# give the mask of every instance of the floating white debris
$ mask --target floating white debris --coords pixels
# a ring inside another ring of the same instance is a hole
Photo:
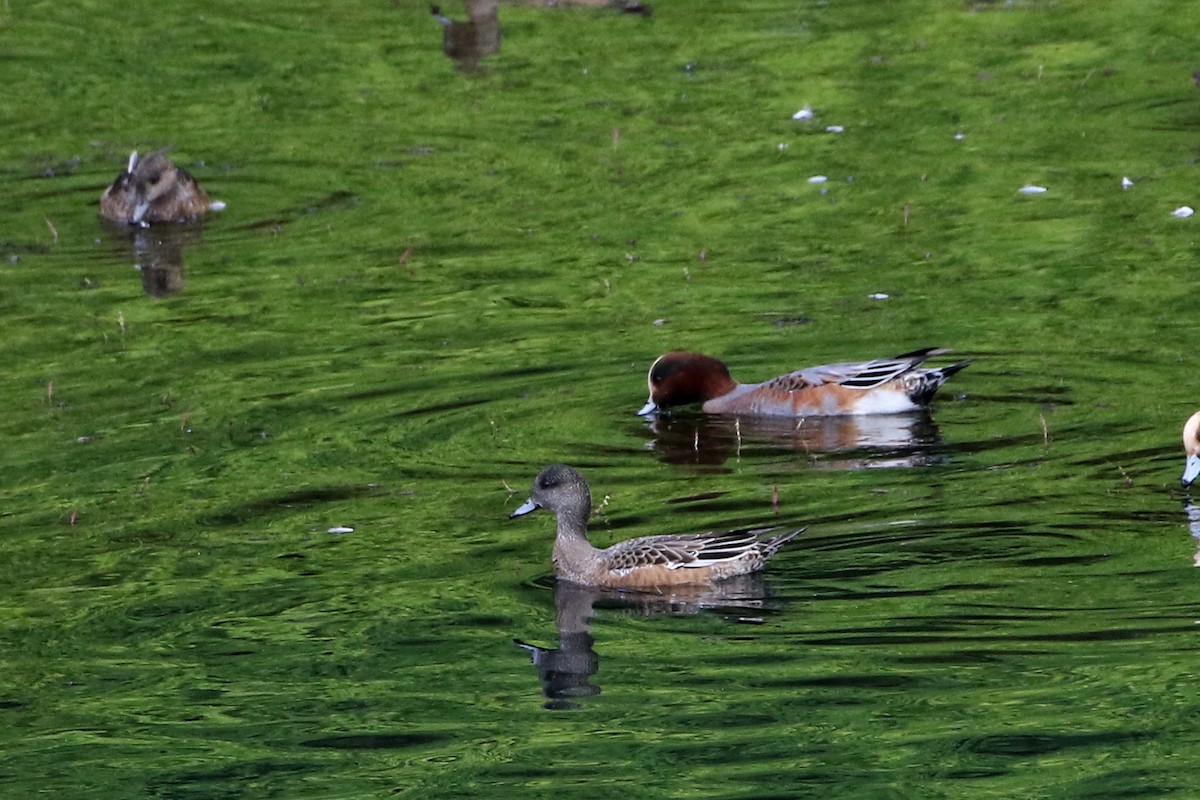
[[[1126,190],[1134,186],[1134,182],[1127,177],[1122,177],[1120,184],[1122,189]]]
[[[843,133],[845,129],[844,126],[838,125],[830,125],[825,128],[825,132],[838,134]]]
[[[781,152],[787,150],[788,146],[787,142],[782,142],[778,144],[778,150]]]
[[[1048,191],[1046,187],[1035,185],[1024,185],[1017,191],[1022,194],[1040,194]]]
[[[827,176],[821,175],[814,175],[807,179],[808,184],[820,184],[824,183],[828,180]]]
[[[1196,212],[1192,207],[1184,205],[1176,209],[1172,212],[1172,216],[1179,218],[1186,218],[1191,216]]]
[[[965,132],[959,131],[955,133],[953,138],[957,141],[963,141],[966,137]]]
[[[890,295],[885,293],[873,293],[867,296],[869,299],[878,300],[885,300],[890,299]]]
[[[342,534],[354,532],[354,530],[352,527],[340,526],[336,526],[329,529],[327,533],[334,534]]]
[[[793,113],[792,119],[800,121],[805,121],[813,119],[815,115],[811,105],[806,105],[794,114]]]
[[[227,205],[225,201],[212,201],[209,207],[211,211],[217,212],[222,211],[226,209]]]

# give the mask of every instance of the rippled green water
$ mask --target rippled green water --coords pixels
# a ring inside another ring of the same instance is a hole
[[[1179,477],[1178,429],[1194,407],[1197,222],[1170,213],[1197,200],[1195,42],[1196,3],[658,2],[650,19],[602,10],[502,6],[503,47],[475,72],[457,70],[441,52],[441,31],[421,4],[20,4],[0,10],[6,80],[0,159],[0,361],[0,795],[16,797],[864,797],[1188,797],[1200,777],[1194,682],[1200,591]],[[650,360],[672,347],[721,355],[748,381],[814,363],[886,355],[935,344],[976,360],[948,386],[934,412],[867,446],[837,425],[811,433],[682,417],[650,424],[636,417]],[[560,459],[583,468],[603,506],[594,539],[742,525],[808,524],[808,531],[767,570],[767,601],[635,603],[556,590],[549,581],[550,519],[506,520],[540,466]],[[163,298],[145,294],[130,242],[96,223],[96,199],[132,151],[165,146],[229,209],[182,242],[182,290]],[[513,639],[544,648],[541,672]],[[809,103],[816,121],[790,119]]]

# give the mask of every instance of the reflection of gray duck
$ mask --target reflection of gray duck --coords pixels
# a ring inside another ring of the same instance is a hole
[[[224,203],[214,203],[187,171],[173,164],[162,149],[140,159],[136,150],[131,154],[127,167],[102,194],[100,202],[101,217],[123,224],[144,224],[158,222],[179,222],[201,217],[210,210],[218,210],[224,207]]]
[[[550,649],[527,643],[518,639],[513,639],[516,644],[530,652],[532,664],[537,667],[544,695],[553,702],[547,703],[548,708],[570,708],[567,698],[593,696],[600,693],[600,688],[589,683],[589,678],[598,671],[599,657],[592,648],[595,640],[587,631],[560,635],[558,648]]]
[[[589,631],[589,621],[593,614],[592,606],[598,595],[597,590],[560,581],[555,587],[556,625],[560,645],[553,649],[539,647],[514,638],[515,643],[530,652],[533,665],[537,667],[544,694],[549,700],[545,707],[552,709],[563,709],[573,707],[568,698],[592,696],[600,693],[600,688],[589,683],[589,678],[599,670],[599,657],[593,649],[594,640]]]
[[[572,699],[599,695],[602,688],[589,682],[599,671],[600,655],[593,649],[594,640],[590,632],[590,623],[596,605],[645,616],[695,614],[705,610],[718,612],[733,622],[761,622],[764,611],[769,610],[762,573],[750,573],[709,585],[680,585],[652,593],[642,593],[581,586],[567,581],[556,581],[554,585],[555,623],[558,639],[557,648],[546,648],[514,638],[515,643],[529,652],[542,684],[546,709],[559,710],[578,707]]]
[[[587,538],[587,522],[591,509],[590,490],[584,477],[571,466],[556,464],[543,469],[535,479],[529,500],[509,516],[516,517],[544,507],[556,514],[557,532],[553,553],[553,563],[558,577],[579,584],[604,588],[645,589],[684,584],[704,584],[756,571],[801,529],[775,536],[764,536],[770,529],[709,533],[651,536],[624,541],[602,550],[591,545]]]

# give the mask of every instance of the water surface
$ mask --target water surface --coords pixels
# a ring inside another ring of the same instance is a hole
[[[442,53],[442,30],[420,4],[133,4],[120,12],[58,4],[6,7],[8,93],[0,158],[3,450],[0,454],[0,787],[11,797],[561,797],[1187,797],[1200,775],[1192,684],[1200,603],[1177,429],[1198,404],[1193,392],[1196,223],[1170,212],[1195,200],[1198,105],[1187,3],[762,3],[655,3],[651,17],[601,9],[501,5],[502,47],[465,72]],[[637,599],[572,595],[548,580],[551,520],[506,521],[540,467],[555,460],[575,464],[592,480],[594,540],[748,525],[808,525],[746,598]],[[644,421],[645,371],[659,353],[682,346],[722,356],[747,381],[818,363],[889,355],[941,345],[975,361],[945,388],[930,417],[785,427],[680,416]],[[98,225],[96,200],[131,152],[164,146],[229,208],[180,244],[181,269],[147,285],[143,247]],[[581,663],[565,703],[516,640]]]

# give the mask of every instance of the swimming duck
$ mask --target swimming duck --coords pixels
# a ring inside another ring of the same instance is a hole
[[[915,410],[928,404],[937,390],[947,379],[971,362],[964,361],[935,369],[922,369],[918,366],[928,357],[949,352],[938,348],[927,348],[893,357],[864,362],[834,364],[810,367],[757,384],[740,384],[732,378],[726,365],[718,359],[698,353],[677,351],[660,356],[651,366],[648,375],[649,399],[637,414],[646,415],[674,406],[700,403],[703,411],[716,414],[793,417],[899,413]]]
[[[498,17],[498,0],[466,0],[465,8],[470,21],[456,21],[442,14],[439,5],[431,5],[430,10],[436,21],[443,26],[443,52],[454,60],[460,69],[471,71],[478,67],[483,57],[500,51],[501,33]]]
[[[701,584],[761,570],[767,560],[804,529],[774,536],[765,536],[771,529],[642,537],[618,543],[606,549],[597,549],[587,540],[587,523],[592,507],[588,482],[578,470],[562,463],[545,467],[535,478],[529,499],[511,514],[510,518],[525,515],[541,507],[554,512],[557,519],[557,533],[552,558],[557,577],[578,584],[603,588],[644,589],[683,584]]]
[[[1180,482],[1185,488],[1190,486],[1200,475],[1200,411],[1196,411],[1187,421],[1183,429],[1182,435],[1186,458],[1185,469]]]
[[[221,210],[226,204],[219,202],[213,202],[187,171],[175,165],[165,154],[165,147],[141,159],[136,151],[131,154],[127,167],[102,194],[100,202],[101,217],[123,224],[140,225],[156,222],[180,222],[200,217],[210,210]]]

